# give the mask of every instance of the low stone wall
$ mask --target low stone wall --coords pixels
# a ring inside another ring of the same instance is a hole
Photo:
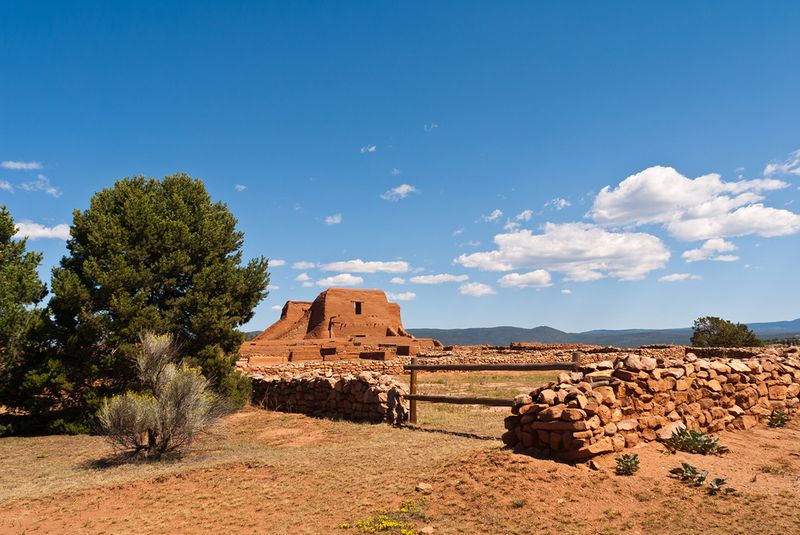
[[[393,360],[384,361],[366,360],[357,359],[326,362],[322,361],[306,361],[254,366],[249,366],[246,362],[239,365],[240,371],[252,377],[267,376],[276,376],[288,379],[303,376],[310,373],[329,374],[338,376],[350,374],[356,375],[362,372],[375,372],[388,375],[403,375],[403,365],[411,362],[409,357],[398,357]]]
[[[622,450],[640,442],[669,438],[673,431],[684,426],[690,429],[709,431],[748,429],[769,417],[777,409],[793,414],[800,406],[800,355],[798,348],[762,350],[729,350],[727,354],[742,355],[746,358],[701,358],[691,351],[681,358],[670,357],[662,358],[632,353],[586,366],[581,372],[560,374],[558,381],[533,390],[529,395],[516,396],[512,413],[505,421],[507,430],[502,439],[508,446],[554,456],[566,461],[584,461],[595,455]]]
[[[547,345],[545,349],[520,349],[505,347],[477,346],[457,346],[446,351],[433,351],[419,354],[416,361],[420,364],[471,364],[561,362],[571,362],[572,351],[579,350],[583,352],[582,362],[587,363],[610,359],[624,352],[620,348],[610,347],[569,345],[562,346]],[[290,378],[311,372],[328,373],[336,375],[357,374],[363,371],[378,372],[391,375],[399,375],[404,374],[403,366],[411,363],[411,356],[395,356],[390,360],[380,360],[358,359],[331,361],[307,361],[257,365],[251,365],[245,358],[237,364],[241,372],[251,376],[264,375],[272,375]],[[643,353],[673,354],[677,352],[683,357],[684,347],[670,345],[670,349],[641,349],[633,350],[636,354]]]
[[[346,374],[342,375],[311,373],[289,378],[276,376],[253,376],[253,404],[267,409],[358,421],[383,422],[399,425],[407,420],[408,408],[405,387],[388,375],[375,372],[362,372],[357,375]]]

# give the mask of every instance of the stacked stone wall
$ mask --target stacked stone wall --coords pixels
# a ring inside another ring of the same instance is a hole
[[[293,377],[267,377],[261,376],[253,377],[253,403],[257,406],[273,410],[357,421],[384,422],[400,425],[407,419],[408,410],[405,387],[390,376],[382,373],[365,371],[355,375],[347,374],[341,375],[310,373]]]
[[[522,349],[506,347],[478,346],[457,346],[444,351],[429,351],[417,355],[417,363],[422,364],[489,364],[512,363],[571,362],[573,351],[579,350],[583,353],[582,362],[589,363],[611,359],[618,355],[632,352],[636,354],[684,355],[685,348],[678,346],[656,349],[643,348],[634,350],[625,350],[614,347],[571,345],[542,345],[547,349]],[[388,360],[355,359],[331,361],[307,361],[257,365],[250,365],[246,358],[238,363],[240,371],[252,377],[256,377],[268,375],[289,378],[306,374],[310,372],[331,373],[335,375],[356,374],[365,371],[394,375],[404,374],[403,366],[411,363],[411,357],[394,355]]]
[[[683,427],[711,432],[748,429],[767,419],[777,409],[792,415],[800,406],[800,355],[798,348],[727,350],[690,350],[683,356],[653,356],[648,352],[630,353],[585,366],[580,372],[560,374],[558,381],[535,389],[528,395],[516,396],[512,414],[505,421],[507,432],[502,436],[505,443],[520,450],[555,456],[567,461],[584,461],[595,455],[623,450],[640,442],[669,438],[674,431]]]

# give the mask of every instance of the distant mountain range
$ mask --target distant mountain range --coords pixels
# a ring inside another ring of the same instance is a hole
[[[414,336],[421,337],[434,338],[446,345],[477,345],[481,344],[500,345],[507,345],[512,342],[579,343],[625,347],[638,347],[642,345],[663,344],[688,345],[692,334],[692,328],[655,329],[595,330],[577,333],[569,333],[545,326],[541,326],[530,329],[506,326],[501,327],[454,329],[432,329],[422,328],[409,330]],[[800,337],[800,318],[794,320],[763,323],[751,323],[747,326],[762,339],[776,339]]]

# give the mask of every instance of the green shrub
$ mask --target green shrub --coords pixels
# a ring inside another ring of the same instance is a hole
[[[722,455],[729,452],[728,448],[722,445],[718,444],[719,438],[711,436],[704,432],[691,430],[683,428],[674,431],[669,439],[665,440],[664,443],[672,452],[677,451],[682,451],[690,453],[706,455],[711,454],[718,455]]]
[[[48,434],[60,434],[73,435],[86,434],[91,431],[91,425],[87,422],[66,420],[62,418],[59,418],[47,423],[46,429]]]
[[[241,374],[237,371],[231,370],[219,383],[218,391],[221,398],[222,408],[226,411],[232,412],[242,408],[252,399],[252,380],[247,376]]]
[[[616,474],[630,476],[637,472],[639,469],[640,460],[637,454],[625,454],[616,459]]]
[[[788,420],[788,415],[784,412],[780,410],[775,410],[770,416],[768,420],[768,426],[772,428],[784,428]]]

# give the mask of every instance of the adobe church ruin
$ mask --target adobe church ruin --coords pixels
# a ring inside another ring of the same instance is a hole
[[[361,358],[382,360],[391,359],[395,355],[414,355],[421,350],[442,346],[438,341],[413,337],[403,327],[398,303],[389,302],[383,291],[331,288],[318,295],[313,302],[287,301],[283,308],[280,319],[253,339],[241,345],[240,354],[247,359],[250,366],[312,360],[328,361]]]

